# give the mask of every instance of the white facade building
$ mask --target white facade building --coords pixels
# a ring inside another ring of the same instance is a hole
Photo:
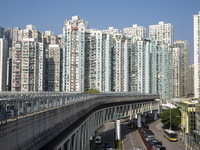
[[[136,24],[135,23],[132,27],[124,28],[123,30],[123,34],[127,36],[132,36],[137,37],[146,38],[146,28],[142,27],[144,26],[139,26]]]
[[[182,93],[181,88],[182,84],[181,79],[181,53],[180,48],[176,47],[178,48],[173,48],[173,82],[174,94],[173,94],[175,98],[177,98],[181,97]]]
[[[0,91],[6,91],[7,89],[6,85],[7,77],[7,66],[8,50],[8,45],[7,41],[4,38],[0,38]]]
[[[113,27],[109,27],[108,30],[102,30],[103,33],[112,34],[121,34],[122,33],[121,30],[117,29],[116,29]]]
[[[129,62],[130,64],[129,56],[131,40],[130,41],[127,37],[126,39],[123,34],[114,34],[113,48],[112,63],[112,69],[113,77],[112,75],[113,81],[113,89],[111,90],[118,92],[128,92],[129,90]]]
[[[137,82],[137,91],[141,93],[150,93],[150,74],[150,50],[151,52],[150,40],[145,40],[141,38],[133,38],[134,47],[134,51],[135,51],[137,55],[135,59],[137,59],[137,65],[136,63],[137,71],[137,76],[136,74]]]
[[[62,90],[65,91],[83,92],[85,89],[85,33],[87,28],[88,30],[88,23],[83,20],[80,19],[79,16],[74,16],[73,15],[72,20],[68,20],[64,23],[63,34],[63,79]]]
[[[158,25],[150,25],[149,28],[149,37],[156,39],[156,40],[162,42],[160,43],[166,44],[172,46],[173,46],[174,36],[173,29],[173,25],[169,23],[165,23],[161,21],[161,22],[158,23]]]
[[[200,11],[199,14],[193,16],[194,18],[194,97],[196,98],[200,98]]]
[[[44,76],[44,68],[45,70],[44,63],[44,52],[43,43],[36,42],[33,38],[24,38],[22,41],[18,41],[14,42],[12,52],[12,81],[11,90],[14,91],[44,91],[44,81],[45,83]]]

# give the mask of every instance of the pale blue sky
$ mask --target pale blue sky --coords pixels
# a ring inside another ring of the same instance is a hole
[[[149,25],[158,24],[159,21],[163,21],[166,23],[172,23],[174,26],[174,40],[186,40],[190,42],[191,52],[191,62],[193,62],[193,15],[197,14],[200,10],[200,0],[132,0],[97,0],[99,1],[91,0],[75,0],[73,1],[65,0],[1,0],[0,13],[0,26],[4,27],[5,29],[9,27],[19,27],[23,30],[27,24],[31,24],[36,25],[37,29],[41,31],[51,30],[58,34],[62,33],[63,24],[65,20],[70,20],[73,15],[79,15],[83,19],[89,22],[89,27],[99,29],[106,29],[111,26],[121,29],[132,26],[132,24],[137,24],[145,27],[148,29]]]

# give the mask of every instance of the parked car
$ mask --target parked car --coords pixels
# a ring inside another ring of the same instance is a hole
[[[156,145],[162,145],[162,142],[158,140],[154,139],[150,140],[149,139],[148,143],[151,148]]]
[[[141,129],[145,129],[149,130],[149,126],[147,125],[145,125],[141,127]]]
[[[155,137],[154,135],[150,135],[146,137],[145,136],[145,141],[149,142],[148,141],[156,138]]]
[[[151,130],[146,129],[142,130],[142,132],[143,134],[148,133],[153,133]]]
[[[148,132],[144,133],[144,137],[146,138],[148,136],[154,136],[154,133],[151,131],[152,132]]]

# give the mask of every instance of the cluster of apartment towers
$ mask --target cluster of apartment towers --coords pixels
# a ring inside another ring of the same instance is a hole
[[[189,43],[186,41],[174,41],[173,25],[169,23],[160,22],[156,25],[149,25],[149,36],[147,39],[147,31],[143,26],[133,25],[132,27],[124,28],[123,32],[110,26],[108,30],[88,29],[88,22],[79,18],[79,16],[73,16],[72,20],[68,20],[64,22],[63,34],[57,36],[51,31],[41,32],[37,30],[35,26],[27,24],[26,29],[22,30],[17,27],[8,28],[4,33],[4,28],[1,27],[0,50],[1,50],[0,61],[1,66],[0,69],[1,84],[0,91],[53,91],[76,92],[82,92],[92,89],[96,89],[103,92],[134,92],[160,94],[161,98],[166,98],[187,96],[195,91],[193,89],[192,66],[190,70],[189,51]]]

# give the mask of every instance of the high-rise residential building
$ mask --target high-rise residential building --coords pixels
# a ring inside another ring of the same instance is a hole
[[[146,28],[142,27],[144,26],[139,26],[136,24],[135,23],[132,27],[124,28],[123,31],[124,35],[128,36],[132,36],[137,37],[146,38],[147,34],[146,36]]]
[[[63,79],[62,90],[64,91],[68,91],[81,92],[85,90],[85,78],[86,80],[85,73],[85,68],[86,70],[85,61],[85,33],[87,28],[88,30],[88,23],[85,21],[80,19],[79,16],[74,16],[73,15],[72,20],[69,20],[65,21],[64,25],[63,34]]]
[[[13,43],[17,41],[18,39],[18,34],[19,28],[17,27],[11,27],[7,29],[5,33],[5,36],[8,42],[9,56],[7,60],[7,90],[10,91],[11,91],[11,87],[12,71],[12,49]]]
[[[174,46],[173,45],[174,38],[173,25],[169,23],[165,23],[161,21],[161,22],[158,23],[158,25],[150,25],[149,28],[149,37],[153,38],[160,42],[164,44],[166,44],[170,46]]]
[[[173,86],[174,84],[173,88],[174,90],[173,89],[174,93],[173,91],[173,97],[181,97],[182,93],[181,89],[182,85],[181,76],[181,51],[179,47],[175,48],[173,48]]]
[[[112,34],[121,34],[122,33],[121,30],[117,29],[116,29],[113,27],[109,27],[108,30],[102,30],[103,33]]]
[[[44,36],[44,41],[47,45],[50,44],[58,44],[58,39],[56,35],[54,35],[54,32],[50,31],[45,31]]]
[[[8,47],[11,48],[13,43],[14,42],[18,40],[18,30],[21,30],[17,27],[11,27],[7,29],[5,35],[6,33],[6,38],[8,41]]]
[[[121,33],[115,34],[113,34],[108,32],[97,30],[91,29],[86,31],[86,36],[85,59],[85,63],[86,69],[85,76],[89,78],[86,79],[86,85],[87,89],[96,89],[102,91],[108,92],[113,91],[130,91],[129,76],[130,76],[129,72],[130,68],[130,57],[129,53],[131,52],[131,39],[127,38],[123,35]]]
[[[44,68],[45,70],[44,63],[44,47],[43,43],[37,42],[32,38],[25,38],[21,41],[18,41],[14,42],[12,52],[12,83],[11,90],[14,91],[43,91],[44,89],[44,81],[45,83],[44,76]]]
[[[5,32],[4,28],[0,26],[0,38],[5,38]]]
[[[6,85],[7,79],[7,65],[8,51],[8,47],[7,40],[3,39],[5,38],[0,38],[0,91],[6,91],[7,89]]]
[[[194,96],[194,64],[193,64],[189,66],[189,81],[188,88],[188,92],[191,98],[192,97]]]
[[[152,84],[151,86],[152,92],[150,93],[156,93],[160,95],[160,97],[164,99],[171,98],[173,97],[173,77],[172,56],[172,48],[165,44],[161,44],[160,42],[156,41],[153,40],[153,44],[154,43],[157,45],[152,45],[152,49],[151,56],[152,54],[151,61],[151,83]],[[154,47],[156,46],[157,48]]]
[[[42,42],[43,40],[43,33],[41,32],[36,29],[36,26],[32,25],[26,25],[26,29],[18,30],[18,41],[22,41],[24,37],[25,38],[34,38],[34,40],[38,42]]]
[[[100,91],[104,91],[103,84],[104,86],[103,78],[104,78],[103,76],[105,72],[103,70],[103,64],[104,66],[103,59],[103,55],[105,54],[104,49],[102,46],[103,42],[102,36],[103,38],[102,32],[99,30],[91,29],[86,32],[85,39],[85,66],[86,68],[85,73],[85,77],[87,77],[85,84],[85,86],[86,90],[91,89],[96,89]]]
[[[113,78],[112,83],[112,91],[123,92],[128,92],[129,90],[129,69],[130,65],[129,53],[131,50],[131,39],[127,38],[122,34],[114,34],[113,48],[112,59],[111,64],[112,62],[112,69],[111,71],[113,76],[111,77]]]
[[[63,80],[62,82],[63,76],[63,34],[61,34],[57,36],[58,38],[58,44],[60,48],[60,90],[62,90],[62,88]]]
[[[60,80],[61,82],[60,77],[61,77],[60,74],[61,59],[60,58],[60,48],[58,44],[50,44],[49,46],[47,62],[46,61],[47,67],[47,72],[46,70],[47,74],[47,90],[50,91],[60,91]]]
[[[200,39],[199,41],[200,37],[200,11],[199,14],[193,16],[194,18],[194,97],[196,98],[200,98]]]
[[[82,92],[91,89],[95,89],[106,92],[114,91],[119,92],[126,92],[130,91],[135,92],[160,94],[162,98],[171,98],[173,95],[173,79],[172,56],[172,48],[169,43],[165,44],[153,38],[146,39],[142,37],[146,31],[143,27],[134,26],[134,27],[143,30],[139,36],[139,30],[137,35],[123,35],[120,30],[111,27],[107,30],[88,29],[88,23],[77,16],[73,16],[71,20],[67,20],[64,24],[62,39],[63,43],[62,74],[62,90],[70,92]]]
[[[137,88],[136,92],[137,91],[141,93],[149,93],[151,92],[150,85],[151,80],[150,67],[150,50],[151,52],[150,40],[141,38],[133,38],[133,45],[134,45],[133,49],[135,52],[137,56],[134,57],[136,58],[132,58],[137,60],[136,68],[137,68],[136,80],[137,84],[134,84],[138,87]]]
[[[11,91],[11,84],[12,80],[11,82],[12,78],[12,47],[11,47],[7,50],[9,50],[9,55],[7,59],[7,91]]]
[[[176,47],[180,49],[180,54],[179,58],[176,58],[180,60],[180,64],[179,62],[180,67],[178,68],[180,68],[180,72],[179,76],[180,80],[180,97],[187,96],[188,96],[189,76],[189,69],[190,61],[189,57],[190,59],[189,52],[189,42],[185,41],[182,41],[178,40],[180,41],[175,41],[174,43],[174,47]]]

